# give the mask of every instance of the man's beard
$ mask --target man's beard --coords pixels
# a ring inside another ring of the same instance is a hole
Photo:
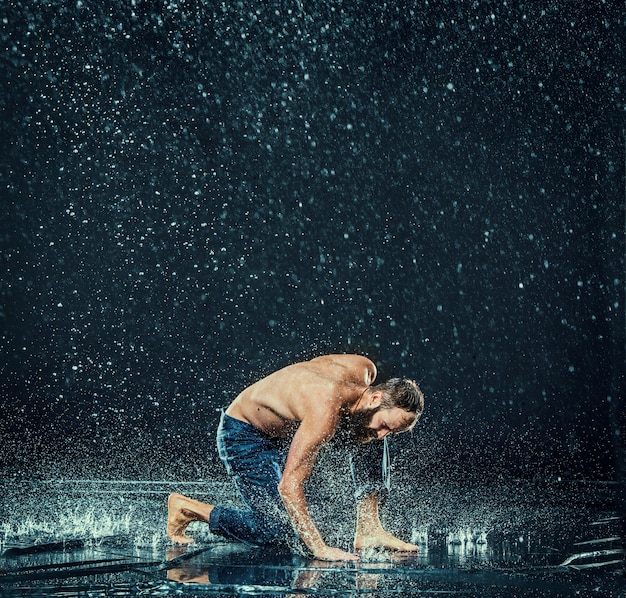
[[[369,428],[368,427],[373,417],[381,408],[380,406],[358,411],[350,415],[347,422],[347,426],[354,441],[358,443],[365,443],[378,438],[378,435],[376,431]]]

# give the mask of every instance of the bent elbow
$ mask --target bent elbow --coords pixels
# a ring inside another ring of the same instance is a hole
[[[294,480],[283,477],[279,483],[277,488],[280,495],[283,501],[293,499],[299,494],[299,484]]]
[[[277,489],[280,496],[283,497],[285,490],[285,486],[283,480],[281,479],[278,484]]]
[[[280,495],[283,498],[289,494],[288,485],[283,478],[279,483],[277,488]]]

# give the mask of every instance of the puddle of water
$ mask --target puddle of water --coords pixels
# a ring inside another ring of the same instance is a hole
[[[325,563],[299,555],[245,547],[211,535],[200,523],[189,527],[197,542],[187,547],[170,546],[164,537],[167,493],[177,490],[204,500],[232,500],[232,489],[228,484],[79,480],[51,480],[0,484],[2,518],[0,522],[0,595],[69,595],[73,592],[89,595],[136,593],[155,596],[206,593],[226,596],[267,595],[364,595],[373,596],[448,593],[456,595],[570,595],[593,590],[596,595],[624,596],[624,554],[619,534],[620,520],[613,509],[612,486],[595,484],[541,485],[516,482],[496,488],[467,488],[460,485],[434,489],[405,488],[383,512],[387,527],[420,545],[420,552],[410,555],[371,551],[363,552],[357,564]],[[353,522],[349,508],[337,514],[337,501],[329,504],[323,497],[311,506],[325,536],[344,548],[349,548]]]

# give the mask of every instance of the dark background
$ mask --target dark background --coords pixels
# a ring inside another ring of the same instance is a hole
[[[428,408],[416,432],[400,441],[406,467],[431,479],[471,475],[613,479],[623,426],[624,310],[625,28],[623,2],[580,1],[522,2],[244,2],[8,0],[0,5],[1,48],[0,143],[1,210],[0,363],[2,474],[10,476],[80,476],[196,479],[219,475],[212,438],[219,412],[245,385],[286,364],[326,352],[362,352],[376,361],[382,378],[399,374],[416,378],[425,392]]]

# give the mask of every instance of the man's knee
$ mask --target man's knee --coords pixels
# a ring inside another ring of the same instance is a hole
[[[273,545],[290,543],[295,537],[295,533],[286,513],[284,516],[280,516],[271,518],[265,517],[256,525],[258,541],[259,545]]]

